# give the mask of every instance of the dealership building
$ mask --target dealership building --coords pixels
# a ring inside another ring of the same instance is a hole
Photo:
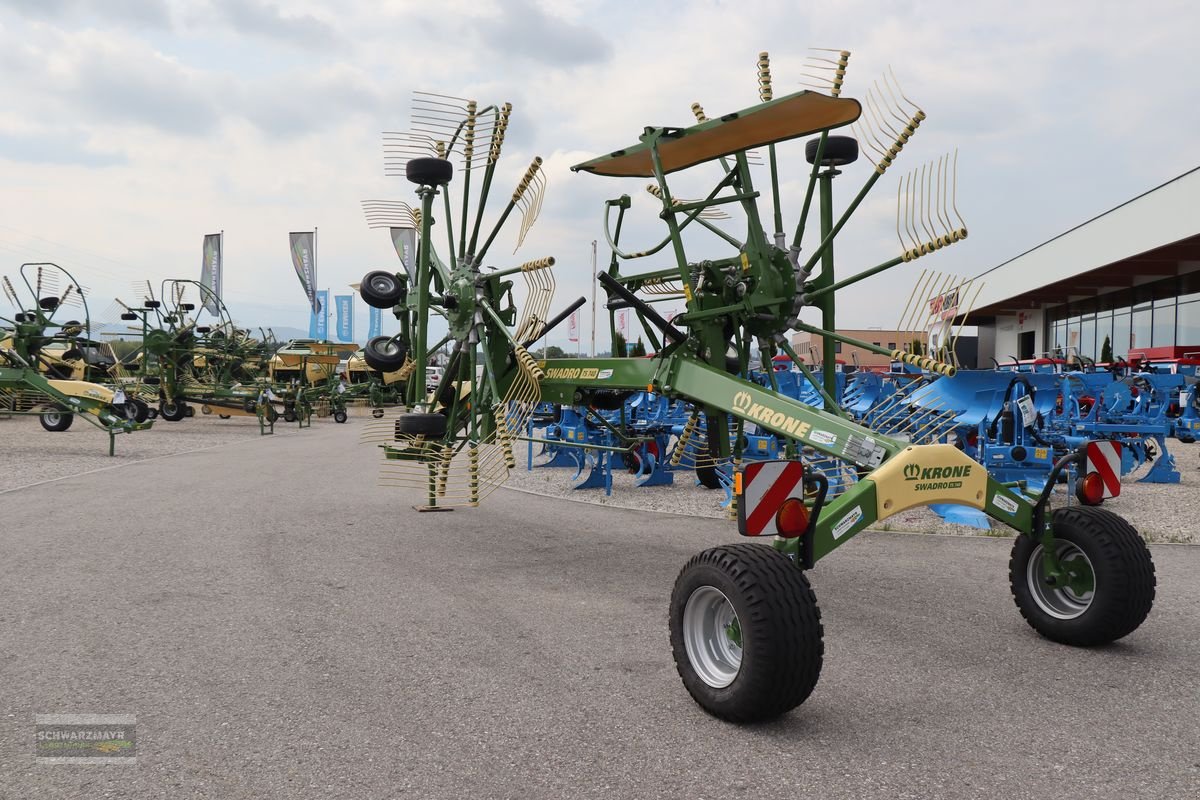
[[[1113,358],[1139,359],[1200,355],[1200,166],[983,273],[976,280],[984,283],[967,322],[978,326],[979,367],[989,366],[991,357],[1001,362],[1041,357],[1082,357],[1099,360],[1111,350]]]

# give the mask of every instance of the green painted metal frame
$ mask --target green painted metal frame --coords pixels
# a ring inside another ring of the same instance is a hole
[[[22,321],[13,320],[11,332],[13,343],[11,351],[0,352],[0,356],[9,366],[0,366],[0,388],[14,392],[31,391],[48,398],[49,403],[35,405],[35,410],[23,412],[7,408],[0,413],[35,416],[40,415],[43,405],[56,405],[65,413],[84,420],[108,434],[110,457],[115,455],[115,436],[150,429],[154,423],[150,420],[140,423],[115,415],[110,409],[110,404],[84,395],[69,395],[59,390],[37,369],[35,353],[47,344],[57,341],[72,341],[78,337],[62,332],[48,335],[47,329],[60,304],[47,314],[40,306],[23,313],[34,314],[34,319]],[[78,292],[79,284],[71,273],[57,264],[44,262],[23,264],[20,269],[20,275],[31,297],[40,302],[41,278],[40,268],[52,267],[70,279],[72,287]],[[90,315],[85,294],[79,292],[85,320],[79,328],[85,337],[90,339]],[[36,286],[30,283],[25,271],[29,267],[39,267],[39,278]]]
[[[722,175],[703,201],[677,201],[668,183],[661,147],[692,135],[709,136],[726,121],[753,115],[753,108],[688,128],[647,128],[637,144],[572,168],[601,174],[633,151],[647,158],[668,235],[648,249],[630,252],[620,246],[621,228],[631,200],[625,195],[604,204],[604,235],[613,253],[607,275],[634,291],[649,283],[676,279],[684,289],[687,310],[674,321],[688,330],[682,341],[666,336],[655,359],[601,358],[542,361],[541,400],[553,403],[589,406],[599,393],[624,393],[648,389],[691,402],[707,417],[712,455],[726,460],[737,452],[745,422],[785,438],[789,455],[805,447],[859,467],[861,479],[822,507],[811,541],[812,561],[820,559],[882,518],[875,472],[895,458],[902,464],[921,448],[880,435],[843,417],[826,395],[826,409],[813,408],[738,376],[749,373],[750,343],[756,338],[763,353],[787,347],[786,331],[803,327],[825,334],[823,366],[825,386],[834,384],[835,290],[906,261],[898,257],[841,282],[835,279],[833,241],[908,139],[898,139],[891,155],[877,165],[839,218],[833,212],[832,179],[841,172],[822,162],[830,126],[813,131],[821,135],[795,235],[788,249],[783,251],[775,140],[756,143],[771,147],[771,194],[775,204],[775,244],[766,236],[756,203],[758,196],[744,150],[714,153],[706,161],[719,163]],[[430,247],[434,187],[420,187],[422,210],[418,278],[405,304],[394,309],[412,335],[418,367],[408,397],[408,407],[424,410],[424,364],[433,268],[459,308],[478,309],[468,355],[457,375],[447,374],[442,380],[472,380],[470,409],[456,399],[449,408],[448,439],[481,436],[491,428],[490,412],[516,374],[511,353],[523,346],[507,331],[514,314],[497,311],[503,297],[512,295],[500,279],[514,271],[479,273],[482,255],[462,250],[447,271]],[[738,249],[735,257],[689,262],[681,233],[707,209],[726,204],[740,204],[748,224],[744,243],[724,234],[721,238]],[[1053,554],[1053,534],[1043,514],[1040,530],[1034,530],[1034,501],[987,476],[979,503],[988,516],[1047,545],[1046,572],[1052,576],[1062,571]],[[621,275],[618,262],[648,257],[669,247],[675,266]],[[820,243],[804,262],[799,259],[800,245],[815,193],[818,204]],[[822,315],[821,329],[798,322],[802,306],[814,307]],[[778,539],[776,547],[800,557],[797,540]],[[422,458],[420,448],[387,453],[391,458]],[[648,334],[647,306],[634,307]],[[447,312],[453,338],[464,338]],[[475,364],[483,364],[483,381],[475,381]],[[726,352],[733,345],[736,367],[727,362]],[[809,278],[819,262],[822,270],[814,281]],[[618,209],[614,232],[610,213]]]

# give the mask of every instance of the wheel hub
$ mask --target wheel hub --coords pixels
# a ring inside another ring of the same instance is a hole
[[[685,646],[689,660],[696,673],[705,683],[714,688],[724,688],[734,682],[740,670],[742,659],[742,633],[737,615],[727,597],[716,587],[702,586],[692,593],[685,605],[682,630]]]
[[[1071,542],[1059,540],[1055,543],[1055,554],[1062,570],[1059,576],[1047,576],[1044,571],[1045,551],[1040,544],[1028,562],[1027,578],[1034,600],[1044,612],[1058,619],[1068,620],[1077,618],[1086,612],[1092,603],[1095,591],[1095,576],[1093,566],[1083,551]]]

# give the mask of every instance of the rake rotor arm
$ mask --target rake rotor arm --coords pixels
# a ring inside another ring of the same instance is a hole
[[[605,205],[604,221],[603,226],[606,242],[617,257],[626,260],[648,256],[656,254],[672,242],[672,236],[668,235],[656,245],[650,249],[628,253],[620,249],[616,244],[619,238],[620,222],[624,213],[629,207],[629,200],[626,194],[618,200],[610,200]],[[687,217],[677,227],[681,231],[697,219],[703,211],[714,205],[745,200],[743,196],[737,196],[713,202],[720,191],[734,182],[738,175],[736,166],[727,172],[705,199],[675,206],[668,205],[669,195],[664,193],[664,198],[660,198],[664,205],[664,213],[669,213],[673,210],[682,213],[687,212]],[[610,223],[611,208],[615,205],[620,209],[617,230],[614,235]],[[724,233],[714,229],[713,231],[726,238]]]
[[[809,272],[821,258],[842,228],[853,214],[881,176],[880,172],[873,172],[867,180],[858,194],[845,210],[840,218],[825,237],[804,266],[805,273]]]
[[[526,349],[528,349],[538,341],[545,337],[549,332],[559,325],[578,309],[587,303],[586,297],[581,296],[558,314],[547,322],[536,336],[527,339],[520,345]]]
[[[615,294],[635,309],[660,330],[672,344],[679,344],[685,341],[687,337],[659,314],[648,304],[643,301],[630,291],[617,280],[607,273],[599,273],[597,277],[610,294]]]
[[[793,326],[799,330],[829,338],[882,355],[901,360],[944,375],[951,377],[957,372],[957,368],[952,365],[939,362],[934,359],[906,353],[900,350],[892,351],[855,338],[802,323],[797,323]]]
[[[841,408],[822,383],[818,382],[815,377],[792,347],[785,340],[778,342],[778,346],[785,352],[808,381],[810,385],[814,387],[825,402],[827,408],[832,408],[839,416],[849,419],[848,413]],[[769,374],[774,385],[774,374],[772,370]],[[764,364],[764,368],[770,370],[770,364]]]
[[[823,160],[825,147],[828,137],[828,130],[821,134],[813,162],[800,216],[789,252],[792,257],[794,267],[798,265],[798,257],[813,197],[817,184],[819,171]]]
[[[906,262],[904,256],[899,256],[837,282],[805,293],[805,301],[815,300],[825,295],[839,290],[886,270]]]

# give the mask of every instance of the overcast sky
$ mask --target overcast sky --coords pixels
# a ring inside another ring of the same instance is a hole
[[[512,226],[488,259],[500,267],[548,254],[558,258],[556,309],[590,290],[590,241],[600,239],[603,200],[627,192],[642,223],[630,231],[631,248],[662,236],[645,183],[571,174],[568,165],[634,142],[644,125],[690,125],[690,102],[701,101],[711,117],[756,103],[756,54],[771,51],[776,96],[799,89],[808,46],[852,50],[844,96],[859,97],[889,64],[929,119],[837,243],[838,272],[845,275],[900,254],[894,231],[896,177],[956,147],[961,152],[958,205],[971,231],[969,240],[838,296],[844,327],[893,326],[920,268],[974,275],[1199,164],[1200,86],[1195,39],[1200,13],[1195,2],[832,2],[482,1],[339,0],[0,0],[0,271],[11,274],[22,261],[49,260],[65,264],[90,288],[95,318],[136,280],[199,276],[202,235],[225,230],[226,300],[236,320],[307,327],[306,300],[291,268],[286,234],[319,227],[320,285],[338,292],[373,268],[396,268],[386,231],[367,229],[360,203],[365,198],[415,199],[405,180],[384,177],[380,132],[407,128],[411,92],[425,90],[516,106],[505,151],[504,196],[532,156],[542,154],[549,184],[541,219],[515,257]],[[795,225],[807,169],[795,145],[781,152],[788,229]],[[870,172],[862,159],[836,181],[839,204],[851,198]],[[695,256],[729,254],[711,237],[695,239]],[[714,168],[703,168],[680,185],[707,190]],[[358,338],[365,332],[366,307],[359,305]]]

